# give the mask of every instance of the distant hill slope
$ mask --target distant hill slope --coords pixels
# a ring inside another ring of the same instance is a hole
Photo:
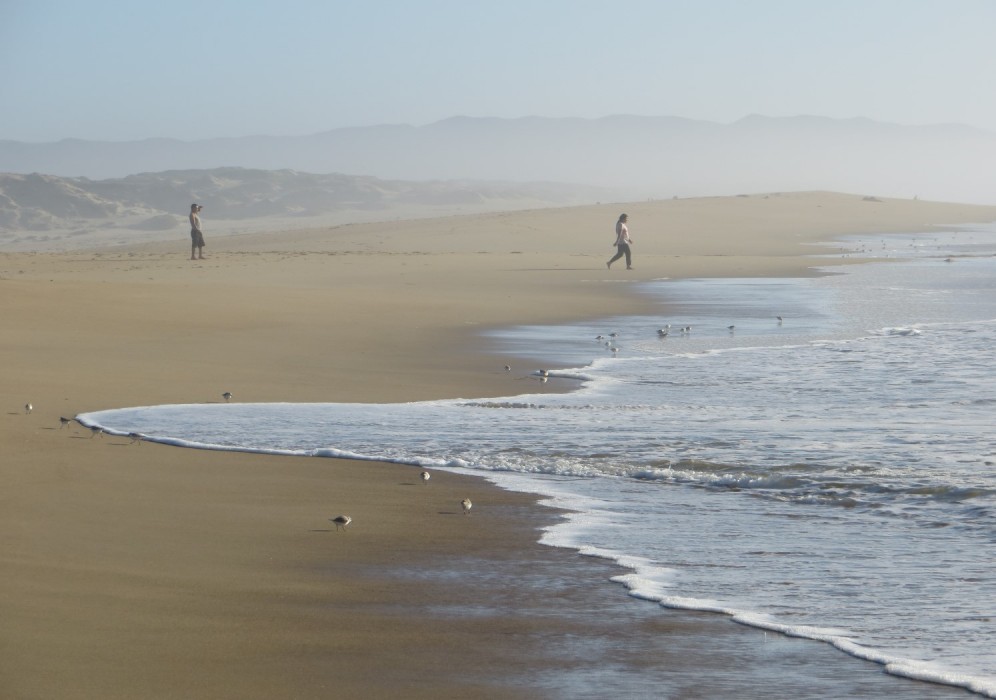
[[[210,169],[227,166],[320,173],[348,173],[394,180],[477,180],[519,182],[563,182],[624,189],[628,199],[793,190],[828,190],[996,204],[996,134],[960,125],[903,126],[864,119],[833,119],[809,116],[775,118],[756,115],[728,124],[669,117],[619,116],[593,119],[558,119],[535,117],[512,119],[455,117],[424,126],[388,125],[338,129],[307,136],[255,136],[187,142],[162,138],[128,142],[93,142],[70,139],[53,143],[0,142],[0,172],[41,173],[76,177],[115,178],[147,171]]]
[[[318,221],[344,222],[388,218],[591,203],[611,194],[605,189],[548,183],[511,183],[454,181],[406,182],[337,174],[321,175],[288,170],[270,171],[231,167],[208,170],[168,171],[101,180],[37,174],[0,174],[0,234],[0,243],[52,241],[67,233],[77,237],[116,229],[151,233],[173,234],[186,227],[190,203],[199,202],[205,206],[204,216],[214,234],[249,225],[287,227],[290,220],[303,227]]]

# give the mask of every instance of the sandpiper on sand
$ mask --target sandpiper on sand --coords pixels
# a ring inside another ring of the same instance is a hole
[[[346,515],[340,515],[330,519],[330,522],[333,522],[336,526],[337,532],[340,528],[344,530],[350,524],[352,520],[350,516]]]

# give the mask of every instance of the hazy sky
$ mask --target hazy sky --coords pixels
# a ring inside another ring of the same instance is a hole
[[[124,0],[0,0],[0,140],[53,141],[68,137],[119,141],[163,136],[191,140],[223,136],[309,134],[340,127],[390,123],[422,125],[455,115],[511,118],[529,116],[594,118],[613,114],[670,115],[728,123],[752,113],[779,116],[810,114],[842,118],[859,116],[904,124],[958,122],[996,131],[996,0],[283,0],[171,0],[167,2]]]

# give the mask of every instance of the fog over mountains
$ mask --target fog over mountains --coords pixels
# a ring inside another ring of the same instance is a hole
[[[113,205],[81,204],[76,214],[80,220],[103,211],[142,210],[146,228],[167,224],[159,215],[184,216],[190,201],[226,192],[222,207],[234,218],[311,215],[350,208],[391,210],[403,203],[445,204],[459,212],[461,200],[482,209],[617,199],[663,198],[799,190],[834,190],[861,194],[996,204],[996,134],[962,125],[904,126],[859,119],[747,117],[729,125],[671,117],[614,116],[598,119],[516,118],[512,119],[456,117],[424,126],[388,125],[337,129],[308,136],[254,136],[186,142],[164,138],[129,142],[98,142],[70,139],[52,143],[0,142],[0,173],[70,177],[65,183]],[[58,190],[42,177],[11,184],[9,177],[0,192],[0,227],[57,227],[66,224],[65,213],[45,209],[43,192]],[[281,175],[262,176],[259,171],[286,171]],[[219,182],[202,188],[213,176]]]
[[[424,126],[388,125],[337,129],[308,136],[253,136],[188,142],[166,139],[120,142],[65,140],[53,143],[0,142],[0,172],[37,173],[98,179],[169,170],[209,169],[233,166],[265,170],[288,169],[311,173],[340,173],[398,180],[462,180],[549,181],[626,188],[636,196],[686,196],[789,189],[831,189],[899,196],[996,201],[992,163],[996,150],[996,134],[960,125],[903,126],[862,119],[841,120],[817,117],[772,118],[753,115],[728,125],[673,117],[613,116],[595,120],[540,118],[505,119],[456,117]]]

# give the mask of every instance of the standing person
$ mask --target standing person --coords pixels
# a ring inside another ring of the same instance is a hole
[[[203,248],[205,244],[201,228],[201,224],[198,213],[204,208],[200,205],[193,203],[190,210],[189,218],[191,226],[191,260],[198,259],[204,259],[203,252]],[[199,255],[195,256],[195,250]]]
[[[625,255],[626,260],[627,270],[632,270],[631,261],[631,251],[630,246],[632,242],[629,236],[627,223],[628,219],[628,215],[624,213],[620,215],[616,225],[616,240],[613,245],[617,247],[617,253],[606,264],[607,268],[611,270],[611,264]]]

